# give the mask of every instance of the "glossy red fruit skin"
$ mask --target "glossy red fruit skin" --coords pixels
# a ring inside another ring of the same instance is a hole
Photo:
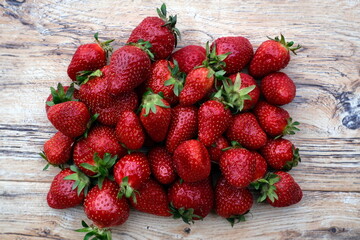
[[[76,74],[81,71],[94,71],[101,68],[106,65],[107,60],[106,57],[106,53],[102,47],[98,44],[97,43],[93,43],[91,44],[87,44],[81,45],[79,46],[74,54],[70,63],[67,70],[68,76],[74,81],[76,81]]]
[[[182,179],[186,182],[195,182],[200,181],[208,177],[210,173],[211,165],[210,158],[206,148],[200,141],[194,140],[189,140],[182,143],[175,149],[173,157],[174,164],[176,171],[180,177]]]
[[[172,155],[167,151],[165,147],[155,147],[150,150],[148,154],[148,158],[150,165],[151,171],[156,180],[162,184],[170,184],[175,181],[177,175],[175,171],[174,163],[172,157]]]
[[[138,117],[134,112],[130,111],[126,111],[121,114],[121,115],[117,124],[116,129],[116,134],[118,141],[126,146],[126,148],[133,150],[139,149],[143,146],[145,139],[145,134],[143,130],[142,126]]]
[[[294,146],[289,140],[281,138],[277,138],[279,139],[269,139],[265,146],[261,148],[260,152],[261,154],[265,159],[270,167],[276,170],[282,170],[286,164],[287,162],[292,161],[294,156],[293,151]]]
[[[245,111],[251,109],[255,106],[259,99],[260,95],[260,89],[257,84],[254,78],[249,75],[244,73],[240,73],[241,82],[241,86],[240,89],[242,89],[253,85],[257,86],[249,93],[249,95],[251,98],[251,100],[246,100],[244,101],[244,105],[242,111]],[[229,76],[229,77],[234,84],[238,73],[236,73]]]
[[[232,74],[241,71],[251,60],[254,54],[253,48],[249,40],[244,37],[239,36],[235,37],[223,37],[216,39],[212,46],[212,49],[215,42],[216,46],[216,51],[217,55],[224,54],[230,52],[232,53],[227,56],[224,61],[227,65],[223,68],[228,74]]]
[[[255,54],[250,63],[249,70],[250,75],[256,78],[262,77],[274,72],[278,71],[286,67],[290,61],[290,57],[289,50],[285,48],[282,44],[273,40],[267,40],[260,45],[256,51]]]
[[[45,142],[44,147],[44,152],[47,159],[50,164],[56,165],[65,164],[71,157],[72,145],[74,142],[74,140],[60,132],[57,132],[52,138]]]
[[[206,51],[204,47],[196,45],[188,45],[174,52],[171,56],[170,60],[172,61],[176,60],[178,63],[181,72],[183,72],[187,74],[196,67],[202,65],[202,63],[206,58]]]
[[[77,196],[77,189],[71,189],[75,181],[73,180],[64,180],[65,177],[75,173],[68,168],[65,169],[58,173],[54,178],[51,184],[49,191],[47,195],[47,200],[48,204],[51,208],[58,209],[63,209],[73,207],[81,204],[84,199],[84,195],[83,191]]]
[[[152,46],[150,50],[154,55],[155,60],[166,59],[171,54],[175,47],[175,37],[172,31],[164,25],[165,21],[157,17],[146,17],[132,32],[127,42],[128,43],[132,42],[133,43],[137,42],[141,39],[145,41],[149,41]]]
[[[84,103],[75,101],[69,101],[57,104],[50,107],[47,113],[47,116],[49,120],[57,130],[61,132],[65,135],[69,137],[74,138],[82,135],[85,131],[87,127],[87,124],[90,119],[90,115],[89,111]]]
[[[149,179],[151,173],[149,163],[147,157],[142,153],[132,153],[125,156],[118,161],[115,165],[113,170],[115,181],[119,184],[121,184],[124,177],[128,177],[128,183],[132,188],[137,189],[145,182]]]
[[[232,119],[231,113],[229,109],[222,103],[213,99],[202,104],[198,112],[198,137],[201,142],[207,147],[214,143],[227,129]]]
[[[108,89],[110,93],[116,95],[127,92],[131,91],[149,78],[150,74],[151,62],[146,52],[135,46],[127,45],[115,51],[112,55],[110,63],[110,79],[108,83],[109,87]]]
[[[100,228],[105,228],[119,225],[123,224],[127,220],[129,216],[130,208],[126,198],[116,198],[119,191],[119,186],[115,182],[105,179],[102,186],[100,190],[98,185],[97,185],[91,189],[85,199],[84,206],[84,211],[88,218],[94,222],[94,224]]]
[[[253,182],[260,179],[264,177],[267,171],[267,163],[263,156],[262,155],[255,151],[252,151],[253,156],[255,160],[255,171],[254,173],[252,182]]]
[[[230,218],[231,216],[242,215],[248,212],[251,208],[253,204],[253,196],[248,188],[238,188],[234,187],[228,183],[224,177],[221,177],[218,181],[215,190],[215,210],[218,215],[225,218]]]
[[[267,197],[267,202],[274,207],[286,207],[297,203],[301,200],[303,195],[302,191],[300,187],[289,173],[280,171],[278,171],[273,174],[279,175],[280,181],[274,184],[276,188],[275,192],[278,196],[278,199],[273,202],[268,198]]]
[[[209,70],[208,68],[201,67],[203,68],[197,68],[190,71],[186,78],[185,82],[184,87],[179,96],[179,101],[180,105],[185,106],[189,106],[194,104],[199,101],[207,95],[207,94],[212,88],[214,81],[214,77],[213,75],[209,77],[208,78]]]
[[[136,204],[131,197],[130,202],[132,207],[139,211],[159,216],[171,216],[169,206],[169,202],[167,194],[164,188],[154,180],[150,179],[146,182],[137,190],[136,199]]]
[[[53,101],[53,97],[52,94],[49,94],[48,99],[47,97],[45,107],[46,113],[47,113],[50,107],[47,103],[47,102],[51,102]],[[79,91],[76,89],[75,89],[73,94],[73,98],[75,99],[79,99]],[[64,90],[65,94],[66,93],[69,87],[70,86],[63,86]]]
[[[225,152],[222,150],[230,146],[229,142],[225,137],[221,136],[215,141],[215,143],[208,147],[207,148],[211,161],[218,163],[222,154]]]
[[[227,182],[231,185],[235,187],[242,188],[247,187],[252,181],[255,170],[255,161],[251,152],[243,148],[237,148],[231,149],[226,151],[221,157],[219,163],[221,171]]]
[[[172,120],[170,124],[168,135],[166,141],[166,147],[169,152],[172,153],[174,152],[178,145],[185,141],[195,137],[197,132],[198,122],[198,116],[197,112],[198,112],[196,107],[192,106],[186,107],[178,106],[172,109]]]
[[[209,214],[214,205],[214,191],[213,191],[210,179],[208,178],[198,182],[191,182],[193,183],[186,182],[180,183],[180,181],[176,181],[168,190],[168,194],[169,200],[173,205],[176,209],[183,208],[187,209],[192,208],[194,209],[194,214],[204,218]],[[198,220],[196,217],[194,220]]]
[[[288,124],[287,121],[290,117],[289,113],[284,109],[280,107],[273,105],[263,101],[260,101],[255,107],[253,112],[257,119],[261,127],[269,136],[274,137],[281,135]]]
[[[261,89],[262,93],[266,99],[270,104],[277,105],[284,105],[292,102],[295,97],[296,93],[296,87],[292,79],[288,77],[288,75],[284,73],[280,72],[276,72],[268,75],[264,77],[261,81]]]

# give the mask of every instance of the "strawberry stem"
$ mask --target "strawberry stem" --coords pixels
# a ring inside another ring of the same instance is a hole
[[[101,229],[93,225],[89,226],[86,222],[82,220],[82,224],[83,228],[75,230],[77,232],[84,232],[88,233],[84,236],[84,240],[92,239],[93,240],[112,240],[111,231],[110,229],[106,228]]]
[[[77,195],[80,195],[83,190],[85,196],[87,195],[89,184],[90,186],[90,181],[88,177],[79,169],[74,165],[71,165],[70,168],[74,173],[63,178],[66,180],[73,180],[75,181],[72,187],[72,190],[77,189]]]
[[[164,82],[164,86],[169,86],[173,85],[173,91],[176,96],[180,96],[179,95],[183,88],[183,83],[185,82],[186,74],[180,71],[178,63],[174,58],[173,63],[174,61],[174,67],[170,67],[172,66],[169,64],[168,65],[168,69],[170,70],[171,76],[168,80]]]
[[[81,85],[86,84],[88,81],[97,77],[101,77],[103,74],[101,70],[99,69],[95,71],[83,71],[79,72],[77,76],[76,77],[76,84],[80,86]]]
[[[248,210],[246,213],[238,215],[233,215],[228,218],[225,219],[230,223],[233,228],[234,224],[241,222],[245,222],[246,221],[245,216],[245,215],[250,212]]]
[[[150,49],[152,46],[152,44],[148,41],[144,41],[143,39],[139,39],[137,43],[127,43],[126,45],[134,46],[139,48],[145,52],[149,57],[153,62],[154,60],[154,55],[151,51]]]
[[[159,16],[165,23],[162,27],[166,27],[174,34],[175,40],[175,47],[177,46],[178,38],[181,39],[181,35],[180,32],[175,26],[177,22],[177,15],[174,16],[170,15],[168,19],[167,14],[166,4],[164,2],[159,9],[159,8],[156,9]]]
[[[52,101],[47,101],[47,103],[45,103],[49,106],[52,106],[57,104],[69,101],[78,101],[78,100],[73,98],[73,94],[75,90],[73,82],[70,86],[65,93],[64,88],[61,83],[58,83],[57,88],[57,90],[56,90],[52,87],[50,88],[53,99]]]
[[[170,212],[173,216],[174,220],[175,219],[183,218],[181,219],[186,223],[190,225],[191,223],[194,224],[194,220],[196,219],[200,219],[203,220],[203,218],[202,217],[195,214],[194,213],[194,209],[192,208],[184,209],[186,208],[182,207],[178,209],[176,209],[172,203],[170,203],[169,208],[170,208]]]
[[[163,101],[162,93],[155,94],[150,90],[143,95],[143,98],[142,103],[140,107],[141,109],[145,108],[145,112],[144,116],[149,116],[147,115],[151,112],[150,111],[155,114],[157,111],[156,106],[158,106],[164,108],[170,108],[170,106],[165,105]]]
[[[256,190],[260,190],[260,195],[258,199],[257,198],[257,202],[262,202],[266,200],[266,198],[269,198],[270,201],[274,202],[276,198],[277,199],[278,199],[278,195],[276,193],[276,187],[273,185],[276,183],[279,181],[280,181],[280,177],[276,174],[270,172],[262,179],[260,179],[256,181],[251,184]]]
[[[98,32],[94,34],[95,42],[101,46],[102,47],[106,54],[107,59],[109,58],[110,54],[113,51],[113,47],[109,44],[115,40],[115,39],[108,40],[103,42],[100,42],[98,38]]]
[[[287,42],[286,42],[285,38],[281,33],[280,36],[280,40],[278,36],[277,36],[274,38],[267,37],[268,39],[281,43],[287,50],[292,52],[296,55],[297,55],[296,50],[300,49],[302,47],[299,43],[296,47],[294,46],[293,48],[294,43],[293,41]]]
[[[129,177],[127,176],[123,178],[121,183],[120,185],[120,189],[118,195],[119,200],[121,198],[125,195],[126,198],[130,198],[131,197],[134,203],[137,204],[136,193],[139,193],[135,189],[131,187],[128,180],[129,180]]]

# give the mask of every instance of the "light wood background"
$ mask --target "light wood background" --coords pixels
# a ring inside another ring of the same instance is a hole
[[[191,44],[203,44],[222,36],[240,35],[249,38],[255,49],[268,36],[274,36],[283,33],[288,39],[302,44],[303,48],[284,71],[294,79],[298,88],[295,101],[285,107],[293,117],[300,122],[302,131],[290,139],[299,147],[303,162],[291,172],[304,190],[304,197],[300,204],[286,208],[276,209],[264,204],[254,206],[247,222],[231,228],[225,220],[212,214],[203,221],[191,226],[169,218],[162,218],[133,211],[125,224],[113,230],[113,239],[318,239],[360,239],[360,31],[360,0],[287,1],[283,0],[265,1],[256,0],[230,1],[201,0],[195,1],[168,1],[167,3],[169,12],[178,14],[178,25],[183,37],[179,43],[179,47]],[[155,15],[155,8],[161,6],[161,1],[123,1],[17,0],[0,0],[0,53],[1,57],[0,84],[0,239],[81,239],[82,234],[72,231],[80,227],[80,220],[86,218],[81,207],[64,210],[55,210],[47,207],[46,194],[52,179],[59,170],[53,169],[43,172],[44,162],[38,156],[43,144],[55,131],[47,120],[43,105],[51,86],[55,86],[57,82],[69,83],[66,70],[72,55],[78,45],[92,41],[92,35],[98,31],[101,37],[116,38],[115,47],[120,47],[125,43],[132,29],[146,16]]]

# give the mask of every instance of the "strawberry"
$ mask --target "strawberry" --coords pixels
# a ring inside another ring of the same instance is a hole
[[[254,173],[252,182],[256,181],[264,177],[267,171],[267,166],[268,168],[267,162],[262,156],[262,155],[255,151],[252,151],[253,157],[255,160],[255,171]]]
[[[244,147],[250,149],[258,149],[265,145],[267,140],[266,133],[262,129],[259,124],[255,116],[249,112],[241,113],[234,116],[232,122],[229,127],[227,131],[227,138],[231,141],[235,141],[239,143]]]
[[[165,140],[167,134],[171,119],[171,111],[169,103],[160,96],[149,91],[145,94],[143,98],[141,107],[142,109],[140,113],[140,120],[146,131],[151,138],[156,142],[160,142]]]
[[[261,90],[268,103],[275,105],[284,105],[292,102],[296,94],[296,87],[292,79],[288,77],[288,75],[284,73],[280,72],[276,72],[268,75],[261,80]]]
[[[175,171],[174,163],[173,162],[172,155],[167,151],[165,147],[154,147],[149,151],[148,155],[151,171],[154,177],[162,184],[168,184],[172,183],[176,179],[177,175]]]
[[[206,51],[204,47],[196,45],[188,45],[178,50],[171,55],[171,61],[173,62],[177,61],[179,66],[180,71],[181,71],[187,74],[196,67],[202,65],[202,63],[206,58]]]
[[[245,149],[241,148],[234,148],[228,150],[223,153],[221,157],[219,162],[221,171],[227,182],[233,186],[240,188],[247,187],[252,181],[255,169],[255,161],[251,152]]]
[[[168,197],[166,192],[160,184],[153,180],[149,178],[138,190],[138,195],[136,199],[136,204],[131,198],[130,201],[131,205],[137,210],[143,212],[155,215],[162,216],[171,216]]]
[[[253,112],[255,116],[256,116],[261,127],[266,133],[272,137],[278,137],[286,135],[291,135],[295,134],[295,131],[300,131],[296,126],[300,124],[297,121],[293,122],[288,112],[284,109],[280,107],[272,105],[261,100],[256,106]]]
[[[48,204],[51,208],[60,209],[68,208],[76,206],[82,203],[87,192],[87,189],[90,183],[89,179],[86,176],[73,166],[70,168],[65,168],[55,176],[51,184],[49,191],[47,195],[47,200]]]
[[[301,189],[299,185],[298,185],[290,174],[282,171],[278,171],[267,175],[266,178],[261,180],[261,181],[255,188],[261,190],[261,195],[258,199],[258,202],[262,202],[266,199],[267,202],[274,207],[286,207],[298,203],[302,198],[303,194]]]
[[[136,42],[139,40],[149,41],[152,45],[151,50],[154,54],[156,60],[162,59],[166,59],[172,52],[176,46],[177,42],[177,38],[180,34],[179,30],[175,27],[177,19],[177,15],[167,17],[166,5],[162,4],[161,8],[157,10],[159,17],[146,17],[132,32],[127,42],[127,43]]]
[[[288,139],[279,138],[272,140],[272,139],[267,142],[265,146],[261,148],[261,154],[266,160],[269,166],[274,169],[279,170],[290,170],[294,167],[296,167],[301,160],[299,153],[299,149],[294,146]]]
[[[250,63],[249,72],[251,76],[258,78],[280,70],[286,67],[290,60],[290,50],[296,55],[296,51],[302,47],[299,45],[294,48],[294,42],[286,42],[284,37],[281,33],[281,38],[277,37],[273,39],[270,38],[266,41],[261,44],[256,51],[254,56]]]
[[[134,150],[140,149],[143,145],[145,140],[145,134],[143,130],[142,126],[138,117],[134,112],[130,111],[124,111],[121,115],[116,127],[116,134],[117,138],[121,143],[125,145],[125,147],[129,149]]]
[[[98,39],[98,32],[94,36],[96,43],[80,45],[75,52],[69,65],[67,71],[69,77],[74,81],[76,81],[76,77],[80,72],[85,71],[94,71],[101,68],[106,65],[107,61],[107,54],[112,51],[112,47],[108,44],[115,40],[109,40],[101,43]]]
[[[229,221],[232,226],[236,223],[241,221],[245,221],[245,214],[248,213],[253,204],[253,197],[251,193],[248,188],[237,188],[231,185],[226,181],[224,177],[221,177],[218,181],[215,190],[215,210],[218,215],[225,218]]]
[[[207,148],[211,161],[218,163],[222,154],[224,153],[223,149],[228,148],[230,145],[228,141],[225,137],[221,136],[210,146],[208,147]]]
[[[213,99],[202,104],[198,112],[198,137],[201,142],[207,147],[214,143],[227,129],[231,121],[231,113],[229,109],[222,103]]]
[[[196,136],[198,123],[197,111],[197,107],[191,106],[187,107],[177,106],[172,111],[172,120],[170,124],[168,135],[166,141],[166,149],[171,153],[173,153],[179,144]]]
[[[240,71],[249,63],[252,58],[254,54],[252,45],[247,38],[239,36],[234,37],[222,37],[215,40],[211,47],[216,49],[216,54],[219,55],[223,54],[230,53],[224,61],[226,65],[223,69],[228,74],[232,74]]]
[[[189,224],[195,220],[203,219],[208,215],[213,207],[214,203],[214,195],[210,179],[208,178],[201,181],[192,183],[186,182],[177,181],[169,188],[168,192],[168,196],[170,203],[170,208],[174,218],[181,218],[184,222]]]
[[[75,99],[79,99],[79,91],[76,89],[70,86],[61,86],[59,90],[59,87],[58,90],[55,91],[56,98],[60,98],[61,99],[60,102],[70,101]],[[49,102],[53,102],[53,97],[52,93],[50,93],[46,101],[45,107],[46,113],[47,113],[50,107],[47,103]],[[70,88],[71,91],[68,93],[67,94],[67,90]]]
[[[195,140],[189,140],[182,143],[176,148],[174,152],[173,159],[176,171],[182,180],[186,182],[196,182],[204,179],[208,177],[210,173],[211,164],[209,155],[206,149],[203,144],[199,141]]]
[[[132,197],[135,203],[136,201],[136,195],[135,197],[136,190],[140,188],[142,184],[148,180],[150,176],[150,168],[148,160],[146,156],[142,153],[132,153],[127,155],[122,158],[115,164],[113,172],[115,180],[120,186],[119,197],[126,196],[124,197],[128,198]]]
[[[47,112],[47,116],[49,120],[57,130],[61,132],[65,135],[69,137],[74,138],[84,134],[87,128],[88,123],[90,119],[90,115],[89,111],[84,103],[72,100],[72,96],[74,91],[74,87],[72,86],[67,90],[65,98],[62,98],[58,95],[65,92],[61,84],[59,82],[57,92],[53,87],[51,90],[53,97],[53,101],[47,103],[50,107]]]

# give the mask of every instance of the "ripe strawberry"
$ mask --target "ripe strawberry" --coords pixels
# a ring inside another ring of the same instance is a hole
[[[222,103],[213,99],[202,104],[198,112],[198,137],[201,142],[207,147],[214,143],[227,129],[231,121],[231,113],[229,109]]]
[[[255,160],[255,171],[254,173],[252,182],[256,181],[264,177],[267,171],[267,164],[266,160],[262,157],[262,155],[255,151],[252,151],[253,157]]]
[[[222,154],[224,153],[223,149],[228,148],[230,145],[228,141],[225,137],[221,136],[210,146],[208,147],[207,148],[211,161],[218,163]]]
[[[47,112],[47,116],[49,120],[57,130],[61,132],[65,135],[69,137],[74,138],[84,134],[87,128],[87,125],[90,119],[90,114],[85,104],[81,102],[76,101],[72,101],[72,95],[74,91],[74,87],[72,86],[67,90],[65,98],[59,97],[59,93],[64,93],[64,90],[61,84],[59,82],[57,92],[53,87],[51,90],[53,97],[53,102],[46,102],[50,107]]]
[[[181,179],[182,179],[186,182],[196,182],[204,179],[208,177],[210,173],[211,164],[209,155],[206,149],[203,144],[199,141],[195,140],[189,140],[182,143],[178,146],[174,152],[173,159],[176,170]]]
[[[273,137],[279,136],[290,135],[295,134],[295,131],[300,131],[296,126],[300,124],[295,121],[293,123],[288,112],[284,109],[280,107],[269,104],[261,100],[256,106],[253,112],[255,116],[256,116],[261,127],[267,134]]]
[[[58,90],[55,91],[56,94],[55,94],[57,98],[60,98],[61,100],[60,102],[70,101],[75,99],[79,99],[79,91],[76,89],[70,86],[62,86],[61,84],[60,89],[58,84],[58,86]],[[46,101],[45,107],[46,113],[47,113],[50,107],[47,103],[49,102],[53,102],[53,95],[54,94],[50,93]],[[71,90],[68,94],[67,92],[70,87],[70,91]]]
[[[177,42],[177,36],[181,36],[179,30],[175,27],[177,19],[177,15],[167,17],[166,5],[162,4],[161,8],[157,10],[159,17],[146,17],[132,32],[127,42],[127,43],[136,42],[139,40],[149,41],[152,45],[151,50],[154,54],[156,60],[162,59],[166,59],[172,52],[176,46]]]
[[[253,204],[253,197],[251,193],[248,188],[237,188],[231,185],[226,181],[224,177],[221,177],[218,181],[215,190],[215,210],[218,215],[225,218],[230,222],[232,226],[236,223],[241,221],[245,221],[245,214],[248,213]]]
[[[169,152],[172,153],[174,152],[178,145],[185,141],[195,137],[197,132],[198,121],[197,112],[197,108],[193,106],[186,107],[178,106],[172,109],[172,120],[170,124],[169,130],[166,142],[166,147]]]
[[[268,75],[261,80],[261,90],[268,103],[275,105],[284,105],[292,102],[296,94],[296,87],[292,79],[288,77],[285,73],[280,72],[276,72]]]
[[[287,170],[287,171],[292,169],[292,167],[296,167],[301,159],[299,155],[299,149],[294,146],[288,139],[279,138],[272,140],[272,139],[267,142],[265,146],[261,148],[261,154],[266,160],[269,166],[274,169],[279,170]]]
[[[140,113],[140,120],[146,131],[151,138],[156,142],[161,142],[166,138],[171,119],[171,111],[169,103],[165,100],[159,95],[155,94],[150,91],[144,95],[141,105],[142,109]]]
[[[195,45],[188,45],[178,50],[171,55],[171,61],[177,61],[179,66],[180,71],[181,71],[187,74],[196,67],[202,65],[203,62],[206,58],[206,51],[204,47]]]
[[[85,71],[94,71],[101,68],[106,65],[107,61],[107,54],[112,51],[112,47],[109,45],[113,40],[102,42],[98,41],[98,32],[94,36],[96,43],[80,45],[74,54],[70,63],[67,70],[68,76],[74,81],[76,81],[76,77],[80,72]]]
[[[214,195],[210,179],[208,178],[201,181],[189,183],[190,182],[183,182],[177,181],[169,188],[168,193],[170,204],[171,213],[175,219],[180,218],[186,223],[190,224],[191,222],[194,223],[194,220],[204,219],[210,212],[213,207],[214,203]]]
[[[175,171],[174,163],[173,162],[172,155],[167,151],[165,147],[155,147],[150,150],[148,154],[148,158],[150,165],[151,171],[155,178],[162,184],[168,184],[172,183],[176,179],[177,175]]]
[[[149,178],[138,190],[138,195],[136,199],[136,204],[131,198],[130,201],[131,205],[137,210],[143,212],[155,215],[162,216],[171,216],[168,197],[166,192],[160,184],[153,180]]]
[[[142,153],[132,153],[127,155],[122,158],[115,164],[113,172],[115,180],[120,186],[119,198],[120,197],[124,196],[129,199],[131,196],[136,203],[136,195],[135,197],[136,190],[140,188],[142,184],[148,180],[150,176],[150,168],[148,160],[146,156]]]
[[[130,111],[124,111],[121,115],[116,127],[116,135],[119,142],[123,144],[129,149],[134,150],[139,149],[143,146],[145,139],[145,134],[143,130],[142,126],[138,117],[134,112]]]
[[[298,203],[302,198],[303,194],[301,189],[299,185],[295,181],[292,176],[288,173],[280,171],[278,171],[271,174],[268,174],[266,178],[261,180],[263,181],[255,188],[261,190],[261,195],[258,199],[258,202],[262,202],[266,199],[268,203],[274,207],[286,207]]]
[[[269,39],[261,44],[256,51],[254,56],[250,63],[249,72],[251,76],[258,78],[280,70],[286,67],[290,60],[290,50],[296,55],[296,51],[302,47],[299,45],[293,48],[294,42],[286,42],[284,37],[281,33],[281,38],[277,37],[274,39],[269,38]]]
[[[230,53],[224,61],[226,64],[223,70],[228,74],[232,74],[240,71],[249,63],[252,58],[254,54],[252,45],[247,38],[239,36],[235,37],[222,37],[215,40],[211,47],[212,48],[216,48],[216,54],[219,55],[223,54]]]
[[[245,149],[241,148],[235,148],[227,150],[223,153],[220,159],[220,168],[223,175],[229,184],[233,185],[232,186],[240,188],[247,187],[252,181],[255,169],[255,161],[251,152]]]

